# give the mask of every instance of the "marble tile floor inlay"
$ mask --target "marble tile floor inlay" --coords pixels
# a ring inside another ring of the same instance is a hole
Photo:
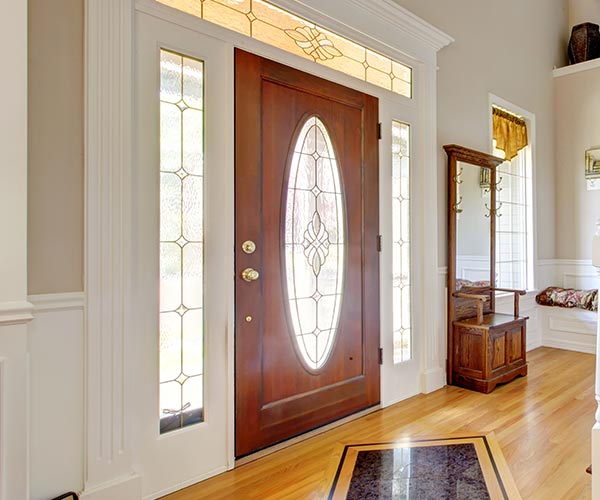
[[[344,446],[328,499],[365,500],[402,500],[406,499],[429,500],[487,500],[520,498],[498,447],[493,441],[493,436],[476,436],[404,442],[352,445]]]

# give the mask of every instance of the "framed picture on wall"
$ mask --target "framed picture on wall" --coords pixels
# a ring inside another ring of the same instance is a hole
[[[586,150],[585,156],[585,177],[588,190],[600,190],[600,148]]]

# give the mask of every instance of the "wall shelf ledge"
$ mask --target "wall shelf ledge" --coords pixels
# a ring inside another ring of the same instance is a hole
[[[554,79],[560,77],[595,69],[600,67],[600,57],[595,59],[559,68],[554,68],[553,72]]]

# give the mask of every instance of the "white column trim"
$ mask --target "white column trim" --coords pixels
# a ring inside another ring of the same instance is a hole
[[[128,390],[125,365],[127,357],[126,346],[130,292],[130,205],[132,157],[132,55],[134,29],[132,0],[86,0],[85,146],[86,150],[85,288],[88,300],[85,318],[86,334],[86,459],[84,474],[85,497],[114,498],[114,485],[123,482],[118,478],[126,478],[125,484],[131,489],[129,479],[137,480],[133,472],[129,436]],[[118,496],[126,500],[129,496]]]
[[[423,81],[420,91],[422,101],[421,106],[423,117],[422,125],[424,141],[422,152],[423,164],[426,172],[422,179],[428,179],[418,194],[421,199],[424,230],[423,234],[422,277],[422,296],[412,300],[421,300],[423,304],[430,304],[438,311],[445,311],[445,294],[443,300],[439,293],[438,250],[438,212],[437,183],[439,167],[438,160],[440,156],[437,135],[437,67],[433,64],[428,64],[424,69]],[[445,318],[424,312],[423,319],[424,344],[422,360],[422,375],[421,389],[423,393],[430,393],[444,386],[446,382]]]
[[[28,98],[28,3],[24,1],[1,1],[0,6],[0,45],[7,48],[3,54],[3,64],[5,77],[0,80],[0,92],[4,97],[0,127],[0,228],[2,240],[0,247],[0,500],[14,500],[29,499],[29,355],[28,351],[29,337],[26,323],[32,319],[32,306],[27,301],[27,222]]]

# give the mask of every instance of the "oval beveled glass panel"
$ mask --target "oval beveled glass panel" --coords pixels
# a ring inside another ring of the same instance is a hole
[[[326,127],[318,117],[312,115],[303,124],[294,147],[287,183],[284,188],[287,192],[284,233],[285,265],[291,333],[302,361],[310,370],[318,370],[326,364],[332,349],[338,331],[345,273],[345,214],[341,178],[336,156]]]

